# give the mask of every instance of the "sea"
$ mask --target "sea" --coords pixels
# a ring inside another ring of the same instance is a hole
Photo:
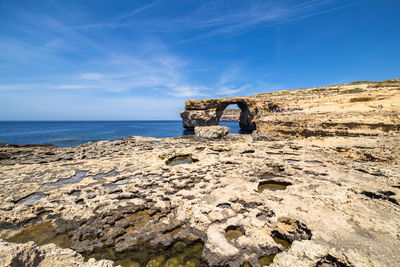
[[[137,136],[163,138],[168,137],[176,137],[193,134],[193,131],[188,131],[183,128],[181,120],[175,121],[0,121],[0,143],[17,144],[52,144],[58,147],[64,147],[81,145],[90,141],[94,142],[102,140],[116,140],[131,136]],[[220,126],[226,126],[230,128],[230,132],[235,134],[246,133],[240,130],[238,122],[220,122]]]

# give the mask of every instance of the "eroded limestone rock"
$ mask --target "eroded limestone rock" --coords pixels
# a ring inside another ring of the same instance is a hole
[[[387,83],[372,83],[280,92],[246,98],[187,101],[187,111],[200,113],[209,112],[209,120],[215,120],[224,107],[233,101],[242,106],[243,122],[255,123],[257,128],[254,135],[230,135],[216,140],[188,137],[160,139],[135,137],[109,142],[88,143],[77,147],[58,148],[47,146],[18,146],[0,145],[0,237],[5,240],[0,242],[0,259],[8,266],[14,261],[21,265],[45,262],[56,266],[57,262],[80,266],[87,263],[84,259],[112,259],[117,264],[128,264],[132,266],[161,265],[216,266],[220,265],[257,267],[263,264],[274,266],[396,266],[400,260],[398,249],[400,245],[400,134],[397,127],[399,119],[399,92],[392,87],[399,81]],[[293,106],[296,100],[303,110],[275,113],[279,107]],[[71,248],[66,250],[48,245],[49,241]],[[372,107],[383,101],[383,108],[377,110]],[[38,246],[26,242],[34,239]],[[75,176],[80,172],[85,172],[84,176]],[[258,133],[261,138],[252,138]]]
[[[400,79],[388,80],[390,81],[352,83],[348,84],[296,90],[289,90],[255,95],[251,96],[213,99],[187,100],[185,106],[185,110],[181,112],[182,121],[185,128],[192,129],[196,126],[205,126],[218,125],[224,110],[229,104],[237,104],[241,111],[239,121],[240,129],[253,132],[255,140],[275,140],[281,136],[298,137],[327,136],[375,136],[383,132],[400,132],[400,89]]]
[[[87,267],[112,267],[116,266],[112,261],[102,260],[97,261],[93,258],[86,261],[84,259],[80,254],[70,249],[63,249],[53,244],[49,244],[41,246],[36,245],[33,241],[22,244],[10,243],[0,239],[0,266],[18,267],[22,266],[29,267],[45,267],[49,266],[60,267],[74,266]]]
[[[221,126],[196,126],[194,129],[195,135],[197,138],[216,139],[221,138],[225,136],[229,133],[229,127]]]
[[[71,148],[1,147],[0,153],[6,153],[11,159],[6,163],[0,162],[0,235],[11,246],[16,242],[36,240],[35,236],[23,234],[24,239],[16,238],[32,225],[31,232],[55,237],[37,240],[40,246],[53,242],[78,252],[88,259],[92,256],[97,260],[113,258],[116,264],[122,264],[129,255],[131,265],[144,266],[148,263],[178,264],[217,265],[239,266],[246,263],[255,266],[272,261],[272,266],[313,266],[338,262],[353,266],[395,265],[398,261],[400,213],[397,204],[400,200],[399,135],[382,133],[376,136],[360,137],[330,137],[268,141],[254,141],[250,135],[239,135],[234,139],[227,138],[217,139],[174,138],[158,139],[136,137],[110,142],[91,143]],[[278,181],[288,186],[282,190],[258,189],[266,181]],[[58,183],[52,187],[47,184],[74,177],[79,170],[87,172],[84,179],[78,179],[72,183]],[[28,205],[20,200],[37,192],[43,192],[44,197]],[[189,157],[193,159],[190,164],[169,164],[180,157]],[[21,257],[30,261],[41,261],[40,248],[38,254],[28,254]],[[231,229],[240,230],[240,235],[231,236]],[[8,244],[0,254],[8,255]],[[150,257],[136,259],[138,254]]]
[[[251,131],[255,129],[255,121],[258,111],[255,100],[247,98],[222,98],[220,99],[187,100],[185,106],[185,110],[180,113],[184,127],[188,129],[192,129],[196,126],[207,126],[218,125],[221,119],[224,109],[231,104],[237,104],[241,110],[239,120],[240,129]]]

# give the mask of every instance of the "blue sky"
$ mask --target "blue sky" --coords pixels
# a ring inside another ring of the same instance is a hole
[[[185,99],[247,95],[278,90],[320,86],[362,80],[380,80],[400,77],[400,1],[396,0],[318,0],[303,1],[285,0],[274,1],[264,0],[221,0],[211,1],[189,0],[174,1],[162,0],[147,1],[71,0],[0,0],[0,120],[104,120],[179,119],[179,111],[183,109]]]

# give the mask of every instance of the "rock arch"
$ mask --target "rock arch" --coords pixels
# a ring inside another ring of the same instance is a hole
[[[231,104],[236,104],[241,110],[239,122],[241,130],[252,131],[256,129],[255,118],[257,114],[257,109],[251,100],[244,98],[223,98],[219,99],[211,99],[191,100],[187,100],[185,104],[185,110],[180,113],[184,128],[188,129],[192,129],[196,126],[205,126],[218,125],[224,110]]]

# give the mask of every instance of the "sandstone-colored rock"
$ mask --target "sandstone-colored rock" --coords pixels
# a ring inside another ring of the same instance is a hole
[[[398,254],[400,215],[398,204],[400,200],[399,134],[381,131],[377,136],[328,136],[292,139],[274,137],[276,141],[253,141],[250,135],[239,135],[236,141],[221,139],[209,140],[181,138],[158,139],[133,137],[124,141],[102,142],[67,148],[2,147],[0,153],[10,154],[12,164],[0,164],[0,236],[6,238],[18,234],[24,227],[40,221],[52,221],[55,228],[72,236],[71,248],[77,251],[89,251],[97,246],[111,245],[115,251],[129,251],[131,245],[144,239],[168,246],[176,238],[187,238],[193,242],[199,239],[204,242],[203,259],[210,264],[238,266],[245,261],[255,263],[260,256],[278,253],[272,263],[276,266],[313,266],[334,260],[355,266],[395,265],[400,259]],[[284,181],[292,183],[285,190],[271,191],[267,189],[258,192],[258,182],[266,180]],[[175,155],[191,155],[199,161],[193,164],[185,164],[169,167],[165,160]],[[53,186],[43,185],[68,178],[83,170],[88,170],[87,177],[76,183]],[[46,196],[31,205],[17,204],[19,200],[35,192],[45,192]],[[226,239],[225,231],[230,226],[241,227],[244,235],[231,242]],[[29,252],[31,248],[23,247],[27,254],[19,253],[23,262],[41,260],[41,248],[37,254]],[[294,242],[288,251],[273,239],[275,231]],[[3,245],[0,259],[7,259],[13,249]],[[74,262],[78,259],[69,251],[61,262]],[[102,179],[92,177],[115,169],[115,173]],[[81,154],[86,155],[85,159],[80,159]]]
[[[209,109],[207,110],[186,110],[181,112],[180,115],[183,120],[183,127],[185,128],[192,129],[196,126],[203,126],[218,125],[218,121],[215,115],[217,110],[213,109]]]
[[[237,104],[241,110],[239,118],[239,125],[242,130],[254,130],[255,126],[254,122],[258,112],[257,107],[260,103],[255,102],[253,99],[236,97],[236,98],[205,99],[199,100],[186,100],[185,110],[180,113],[184,127],[188,129],[192,129],[196,126],[207,126],[218,125],[225,109],[225,108],[231,104]]]
[[[253,135],[231,135],[218,139],[186,138],[169,138],[161,139],[134,137],[109,142],[105,141],[64,148],[0,145],[0,163],[0,237],[9,241],[0,243],[0,266],[9,265],[14,261],[23,266],[35,262],[73,266],[94,264],[93,260],[85,262],[78,252],[89,254],[94,250],[128,256],[133,248],[141,255],[147,254],[139,249],[149,250],[151,255],[162,256],[163,250],[153,249],[161,246],[186,250],[183,254],[167,255],[165,263],[176,266],[203,261],[210,265],[240,266],[246,262],[257,267],[259,257],[276,255],[271,266],[397,266],[400,261],[398,250],[400,246],[400,134],[397,127],[399,116],[397,81],[385,83],[372,83],[280,92],[250,97],[218,101],[188,101],[188,112],[207,107],[215,109],[232,101],[245,101],[257,127]],[[46,227],[20,244],[10,242],[19,236],[44,222]],[[167,164],[168,160],[178,155],[188,155],[197,161],[173,166]],[[258,189],[265,181],[285,182],[287,186],[277,191],[267,187]],[[275,113],[273,103],[280,107],[294,106],[297,100],[303,110]],[[88,172],[75,183],[54,183],[73,177],[80,172]],[[23,200],[35,193],[42,193],[43,197],[26,205]],[[226,232],[233,229],[242,233],[239,237],[229,239]],[[72,250],[44,244],[55,243],[65,246],[65,237],[70,241],[68,245]],[[182,240],[191,245],[187,247],[174,245]],[[140,262],[154,264],[154,257]],[[25,242],[34,238],[39,245]],[[186,261],[186,254],[195,259]],[[384,108],[376,109],[378,102]],[[256,132],[261,138],[254,138]]]
[[[400,79],[394,79],[389,81],[373,82],[360,82],[341,85],[295,90],[289,90],[243,97],[222,98],[216,99],[186,100],[185,110],[181,114],[184,128],[192,129],[196,126],[218,125],[226,107],[231,104],[237,104],[241,110],[239,119],[240,129],[254,131],[255,140],[270,140],[279,135],[308,137],[313,136],[363,136],[376,135],[380,132],[400,132],[400,119],[399,115],[400,109]]]
[[[221,138],[225,136],[229,133],[229,127],[221,126],[196,126],[194,130],[195,134],[196,137],[199,138],[216,139]]]
[[[17,267],[21,266],[32,267],[45,267],[49,266],[60,267],[74,266],[87,267],[114,267],[115,265],[112,261],[104,260],[97,261],[94,259],[90,259],[85,263],[83,256],[70,249],[62,249],[54,244],[50,244],[42,246],[39,246],[32,242],[21,244],[10,243],[0,239],[0,266],[4,266]]]

